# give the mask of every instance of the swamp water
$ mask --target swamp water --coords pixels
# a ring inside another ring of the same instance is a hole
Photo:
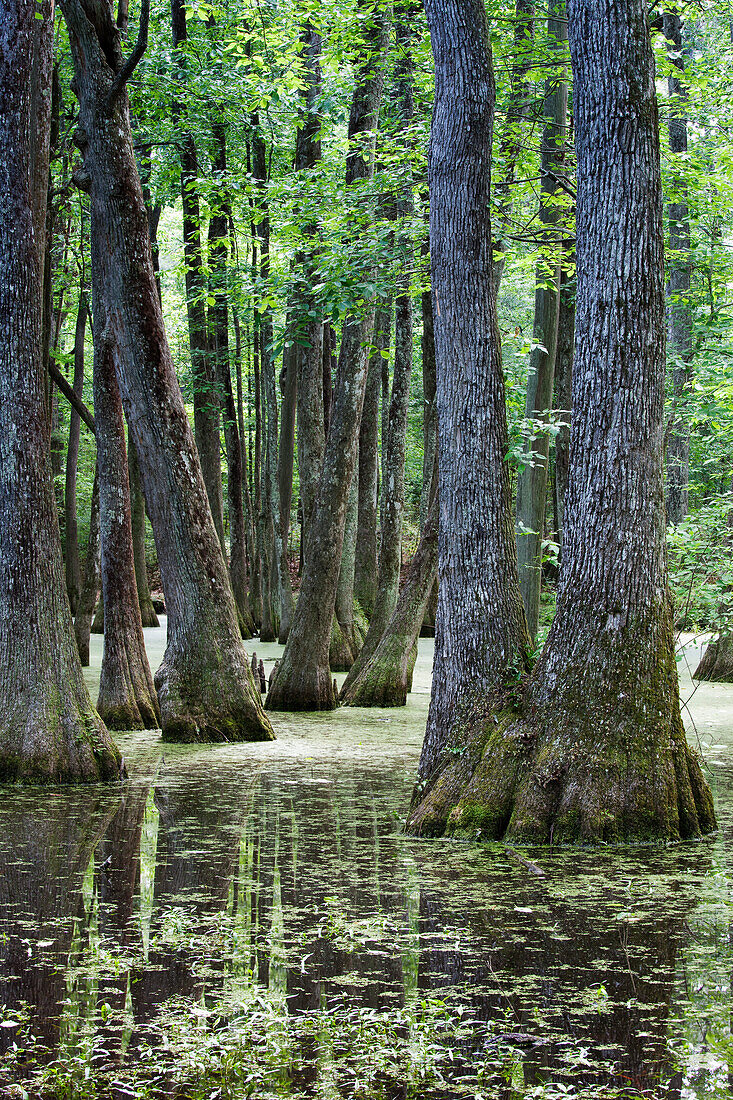
[[[74,790],[4,787],[0,804],[0,1097],[98,1098],[360,1097],[498,1097],[720,1097],[733,1095],[733,934],[732,863],[733,687],[703,684],[689,702],[716,798],[721,831],[707,841],[661,849],[516,852],[498,845],[416,840],[401,834],[427,715],[432,642],[423,641],[409,705],[399,710],[341,710],[327,715],[273,715],[278,741],[260,746],[164,747],[153,732],[119,737],[131,779],[123,788]],[[153,668],[162,654],[163,631],[146,631]],[[101,640],[97,638],[88,680],[96,692]],[[280,647],[255,645],[268,670]],[[682,666],[683,696],[693,692]]]

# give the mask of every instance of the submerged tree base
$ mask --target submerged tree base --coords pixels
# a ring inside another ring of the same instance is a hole
[[[252,742],[274,740],[275,735],[265,713],[247,661],[219,650],[212,644],[210,653],[202,653],[200,662],[184,662],[168,651],[155,676],[155,684],[161,709],[162,740],[166,742],[191,743]],[[218,661],[212,658],[218,654]]]
[[[453,734],[431,774],[416,789],[406,829],[411,833],[434,836],[449,834],[489,840],[507,839],[532,844],[660,842],[699,837],[717,828],[713,803],[697,754],[688,746],[680,713],[671,627],[663,626],[655,674],[645,678],[634,661],[630,638],[618,646],[615,673],[600,677],[593,667],[594,653],[585,653],[578,665],[537,666],[522,698],[516,692],[466,705],[454,724]]]
[[[115,781],[123,778],[124,768],[120,753],[84,691],[60,691],[52,685],[37,683],[35,689],[38,702],[35,706],[22,698],[4,715],[0,749],[0,782],[53,783],[82,783]]]

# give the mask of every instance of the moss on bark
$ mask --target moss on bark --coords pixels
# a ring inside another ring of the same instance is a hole
[[[427,835],[451,834],[484,839],[546,844],[667,841],[698,837],[716,827],[712,798],[701,770],[700,760],[687,743],[680,714],[671,626],[668,619],[660,630],[643,623],[627,629],[614,648],[613,667],[599,677],[592,646],[585,660],[566,664],[559,674],[545,660],[530,679],[518,711],[500,697],[482,712],[480,705],[468,706],[435,769],[421,789],[417,787],[407,831]],[[653,662],[647,659],[649,639],[642,636],[650,628],[657,639]]]

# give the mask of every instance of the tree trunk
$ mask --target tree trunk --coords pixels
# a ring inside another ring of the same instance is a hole
[[[347,679],[347,685],[355,679],[377,647],[395,609],[398,597],[402,557],[402,517],[404,508],[406,439],[413,352],[413,313],[411,291],[411,279],[414,261],[410,239],[404,228],[395,302],[395,350],[392,387],[389,409],[382,490],[381,529],[379,561],[376,597],[368,631]],[[411,48],[412,32],[407,13],[401,12],[396,25],[396,38],[398,57],[395,69],[396,99],[395,112],[403,126],[408,129],[413,117],[413,78]],[[408,174],[396,211],[403,224],[411,218],[413,211],[412,181]]]
[[[429,0],[426,6],[436,67],[436,95],[429,150],[430,216],[430,246],[434,307],[439,445],[439,594],[431,702],[419,770],[421,782],[432,772],[453,735],[458,736],[472,707],[481,705],[489,693],[517,680],[527,667],[529,639],[519,590],[507,463],[508,437],[500,343],[492,281],[491,228],[489,210],[494,84],[487,20],[483,0]],[[420,817],[412,817],[411,824],[419,827]]]
[[[709,642],[693,676],[695,680],[726,683],[733,683],[733,634],[729,631],[723,631],[713,641]]]
[[[78,656],[67,594],[51,475],[46,379],[42,351],[42,289],[49,162],[49,125],[53,16],[51,4],[20,0],[4,9],[3,48],[0,52],[0,160],[4,180],[0,193],[0,480],[3,504],[0,522],[0,779],[54,782],[117,780],[121,773],[121,757],[90,700]]]
[[[90,513],[89,535],[85,565],[84,578],[74,623],[74,630],[81,664],[84,668],[89,666],[90,633],[101,584],[101,557],[99,503],[99,474],[95,471]]]
[[[121,68],[119,34],[107,9],[87,0],[64,0],[63,8],[70,32],[81,118],[77,139],[84,154],[84,177],[91,195],[92,245],[110,338],[119,354],[115,364],[129,428],[135,442],[146,499],[156,539],[168,615],[168,642],[163,662],[156,675],[164,739],[188,741],[271,739],[273,734],[255,687],[240,635],[226,567],[212,518],[200,467],[168,345],[152,266],[147,218],[133,153],[126,91],[114,85]]]
[[[526,842],[654,841],[696,836],[715,827],[713,804],[698,761],[686,742],[681,718],[666,567],[663,468],[664,356],[665,329],[662,206],[654,63],[644,0],[568,0],[578,178],[577,217],[577,315],[570,478],[557,616],[523,699],[510,695],[486,701],[453,753],[429,778],[427,794],[411,821],[412,830],[464,832],[472,837],[510,838]]]
[[[432,479],[431,473],[437,461],[438,441],[438,420],[436,396],[436,373],[432,290],[428,287],[421,294],[422,326],[421,344],[423,389],[423,484],[420,506],[420,516],[421,530],[425,527],[429,510]],[[434,637],[438,594],[437,571],[425,607],[424,619],[420,631],[421,636]],[[429,257],[429,238],[424,242],[423,255]]]
[[[253,625],[248,605],[246,535],[244,508],[244,479],[237,413],[232,385],[229,346],[227,269],[229,233],[226,186],[226,131],[220,119],[215,117],[212,121],[214,149],[212,168],[219,193],[209,197],[212,204],[209,225],[209,262],[210,270],[209,301],[209,346],[221,409],[227,460],[227,504],[230,542],[229,555],[229,576],[243,638],[252,638]]]
[[[367,320],[346,318],[330,423],[318,493],[307,535],[302,583],[288,642],[267,698],[267,707],[282,710],[332,709],[336,704],[329,664],[329,652],[344,537],[346,513],[356,463],[359,431],[368,370],[366,347],[368,340]],[[373,169],[373,149],[384,83],[383,63],[388,37],[388,17],[374,7],[365,25],[372,53],[358,70],[349,126],[350,145],[346,173],[347,184],[369,177]]]
[[[278,635],[279,623],[280,589],[282,585],[282,534],[277,477],[278,410],[276,392],[272,310],[267,306],[260,318],[260,370],[261,400],[264,446],[264,459],[261,471],[261,554],[262,600],[263,606],[260,636],[262,641],[275,641]],[[268,172],[265,140],[259,130],[259,117],[256,112],[253,116],[253,175],[260,188],[260,218],[256,226],[260,255],[259,276],[263,290],[267,287],[270,274],[270,232],[269,209],[266,188]]]
[[[664,12],[663,27],[672,66],[668,87],[671,103],[668,116],[669,150],[672,155],[673,181],[672,186],[679,198],[668,206],[669,230],[668,330],[668,360],[671,366],[674,409],[667,440],[667,465],[666,506],[668,523],[678,524],[686,517],[688,510],[689,448],[689,429],[682,404],[691,384],[693,351],[693,322],[690,298],[692,258],[691,253],[689,212],[686,183],[676,168],[677,163],[685,160],[687,153],[687,126],[686,107],[688,96],[685,80],[681,17],[677,12]]]
[[[79,556],[76,489],[81,422],[78,412],[72,407],[69,424],[69,431],[65,477],[65,551],[66,583],[72,614],[76,614],[81,588],[81,572]],[[73,391],[81,400],[83,396],[84,374],[84,348],[88,311],[86,295],[82,286],[80,293],[76,322],[74,348],[74,370]]]
[[[536,640],[539,621],[542,569],[542,549],[546,505],[550,436],[546,427],[551,409],[557,345],[562,244],[558,231],[562,211],[556,202],[557,180],[564,168],[567,121],[567,75],[563,60],[567,40],[567,22],[563,0],[548,0],[548,38],[551,49],[560,63],[548,78],[545,86],[544,117],[541,151],[541,193],[539,217],[542,225],[542,253],[537,265],[532,350],[530,358],[525,416],[534,423],[527,436],[522,465],[518,473],[516,514],[517,552],[521,592],[531,639]]]
[[[127,451],[131,508],[132,535],[134,566],[139,608],[143,627],[159,627],[159,621],[153,605],[148,581],[146,557],[146,509],[139,468],[134,443],[130,436]]]
[[[284,353],[280,384],[282,397],[281,404],[280,435],[277,466],[278,478],[279,506],[281,521],[282,552],[280,622],[278,641],[284,645],[288,636],[294,608],[294,600],[289,570],[289,544],[295,446],[295,426],[297,399],[297,356],[296,345],[292,344]]]
[[[368,371],[364,405],[360,427],[358,461],[358,507],[354,587],[354,594],[368,619],[372,614],[377,587],[377,561],[379,461],[378,457],[379,415],[383,359],[382,353],[389,345],[389,329],[391,312],[379,304],[375,312],[374,335]]]
[[[392,616],[375,650],[358,674],[342,688],[341,701],[344,705],[393,707],[405,705],[412,686],[412,676],[417,650],[417,640],[424,617],[426,604],[432,590],[437,570],[438,540],[438,503],[435,497],[412,562]]]
[[[179,103],[174,98],[173,115],[181,129],[179,140],[186,296],[191,364],[194,386],[194,432],[204,481],[216,531],[223,551],[225,546],[218,405],[214,372],[210,362],[204,301],[206,286],[203,268],[201,237],[201,221],[198,190],[199,173],[195,141],[192,133],[185,125]],[[178,56],[180,47],[187,39],[185,0],[171,0],[172,34],[179,79],[184,88],[186,80],[185,59]]]
[[[115,371],[115,352],[101,291],[99,256],[96,251],[92,258],[92,281],[94,318],[94,396],[100,499],[101,564],[104,611],[104,646],[97,710],[109,728],[122,730],[159,728],[160,713],[145,648],[134,566],[130,493],[122,406]]]
[[[561,275],[553,405],[560,424],[555,440],[555,476],[554,480],[555,510],[557,517],[558,537],[562,545],[564,527],[565,501],[569,474],[570,454],[570,429],[572,406],[572,372],[575,342],[575,278],[568,273],[567,266],[576,264],[574,252],[566,257]]]

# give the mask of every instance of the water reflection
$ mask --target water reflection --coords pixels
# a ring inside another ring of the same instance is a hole
[[[415,1020],[430,999],[445,998],[449,1025],[433,1058],[434,1080],[419,1093],[432,1099],[460,1095],[463,1078],[497,1096],[520,1095],[523,1087],[550,1082],[621,1088],[680,1099],[692,1082],[698,1095],[714,1095],[722,1079],[714,1064],[697,1057],[722,1012],[730,1025],[730,960],[723,993],[705,962],[720,945],[722,916],[728,921],[727,868],[716,863],[719,849],[704,844],[661,851],[536,856],[542,871],[498,847],[419,842],[402,836],[398,827],[409,793],[410,771],[399,754],[350,762],[281,760],[255,771],[234,754],[215,757],[181,751],[155,766],[147,759],[120,796],[10,791],[0,804],[0,1000],[6,1025],[0,1028],[0,1084],[30,1074],[31,1062],[58,1053],[124,1083],[150,1050],[160,1050],[159,1078],[175,1077],[167,1030],[172,1006],[184,1006],[202,1036],[246,1018],[259,988],[292,1020],[318,1018],[317,1026],[293,1029],[270,1083],[274,1094],[314,1095],[327,1077],[332,1095],[359,1095],[348,1065],[365,1054],[357,1044],[381,1036],[384,1044],[415,1051]],[[412,1096],[410,1082],[382,1067],[371,1080],[377,1096]],[[693,1021],[713,1017],[702,1042]],[[715,906],[716,920],[695,918],[707,905]],[[388,1030],[375,1023],[385,1011],[393,1013]]]

